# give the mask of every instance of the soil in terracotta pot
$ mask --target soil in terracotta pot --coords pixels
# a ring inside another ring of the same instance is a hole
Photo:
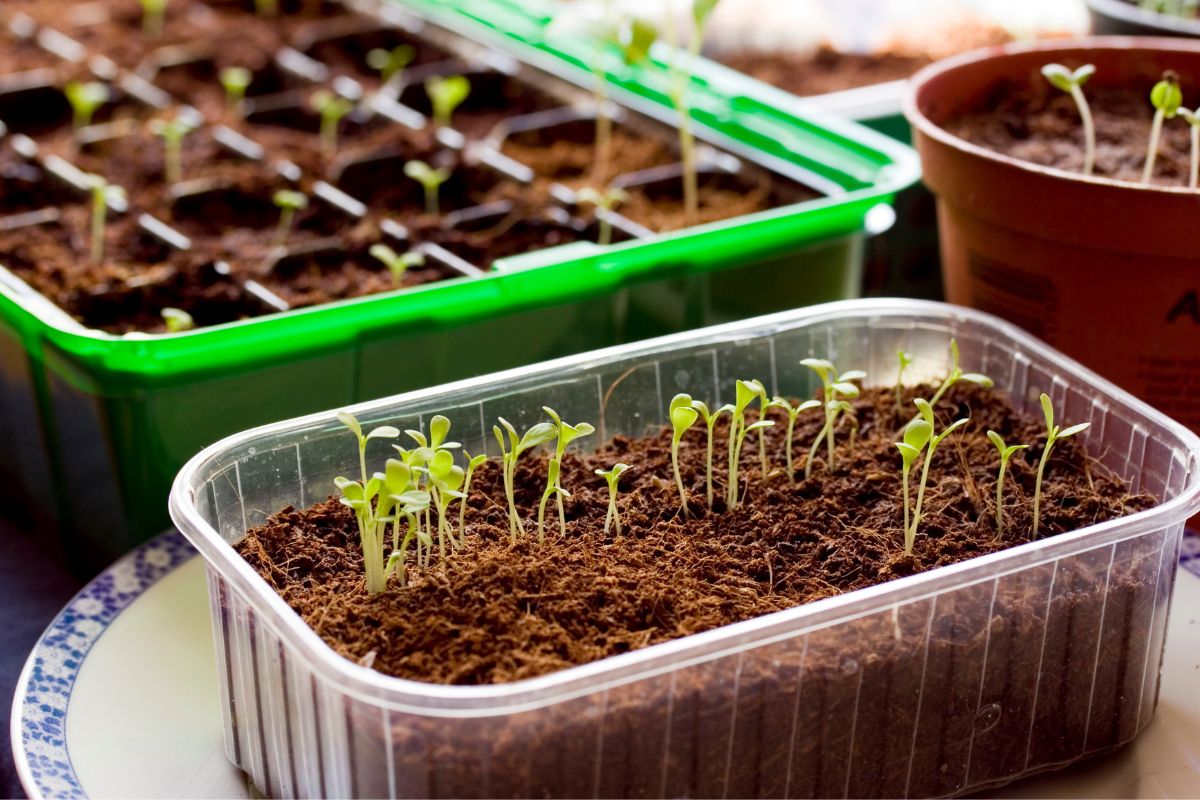
[[[717,498],[712,513],[705,507],[704,429],[695,427],[683,439],[680,462],[692,516],[683,516],[671,473],[669,429],[643,438],[616,437],[594,454],[565,457],[562,483],[574,496],[565,501],[566,533],[562,536],[551,501],[545,543],[538,544],[535,515],[545,481],[545,457],[525,457],[516,472],[516,498],[527,532],[511,543],[499,470],[493,460],[480,467],[471,487],[463,548],[426,568],[409,564],[409,584],[372,597],[365,594],[354,514],[332,498],[305,510],[286,508],[244,537],[236,549],[336,651],[388,674],[434,683],[487,684],[533,677],[934,568],[1030,541],[1035,470],[1044,440],[1043,421],[1016,415],[1000,393],[959,384],[937,408],[940,420],[971,416],[966,432],[952,435],[935,454],[914,553],[905,555],[901,530],[900,475],[894,443],[907,417],[897,417],[892,390],[867,390],[855,405],[862,432],[852,453],[844,431],[839,434],[838,469],[826,471],[824,449],[818,451],[812,478],[803,479],[804,454],[823,421],[812,415],[802,417],[795,434],[796,482],[784,474],[784,418],[769,411],[777,426],[767,431],[768,480],[761,477],[757,444],[750,436],[741,456],[742,506],[730,512],[723,503],[726,423],[718,424],[715,453]],[[1076,440],[1063,440],[1054,449],[1043,490],[1042,536],[1050,536],[1148,508],[1154,499],[1133,493],[1086,456]],[[1032,447],[1014,457],[1006,484],[1006,532],[999,538],[994,524],[995,450],[984,434],[989,429]],[[620,461],[634,465],[623,479],[619,502],[624,532],[603,531],[608,489],[594,471]],[[1080,577],[1080,588],[1097,574]]]

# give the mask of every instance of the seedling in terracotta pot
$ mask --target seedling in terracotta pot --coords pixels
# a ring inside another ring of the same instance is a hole
[[[375,244],[369,248],[368,252],[373,257],[382,262],[392,275],[394,288],[402,288],[403,277],[409,268],[425,266],[425,255],[419,252],[410,251],[403,254],[399,254],[386,244]]]
[[[151,38],[158,38],[162,36],[164,27],[165,15],[169,0],[140,0],[143,14],[142,19],[143,34]]]
[[[956,339],[951,338],[950,343],[952,366],[950,372],[940,385],[934,396],[928,403],[934,407],[950,388],[960,380],[975,384],[984,388],[990,388],[994,385],[992,379],[985,375],[972,372],[968,373],[962,371],[959,365],[959,350]]]
[[[292,190],[279,190],[273,194],[273,203],[280,208],[280,217],[278,222],[274,239],[274,247],[281,247],[285,245],[294,223],[296,212],[308,207],[308,197],[300,192]]]
[[[195,126],[181,116],[177,116],[171,120],[156,119],[150,122],[150,131],[163,139],[164,147],[164,176],[168,184],[173,185],[182,181],[182,150],[185,137],[194,130]]]
[[[522,454],[532,448],[553,440],[557,435],[557,428],[551,423],[543,422],[535,424],[519,437],[514,427],[502,417],[498,419],[500,426],[493,426],[493,433],[500,447],[503,471],[503,483],[508,503],[510,535],[512,543],[516,544],[518,533],[523,534],[525,530],[516,507],[514,477],[517,462]],[[505,434],[509,441],[506,447]]]
[[[451,127],[452,114],[470,94],[470,82],[466,77],[459,75],[441,77],[435,76],[426,80],[424,85],[431,104],[434,123],[440,127]]]
[[[439,214],[439,200],[440,186],[448,180],[451,173],[447,168],[435,168],[423,161],[413,159],[406,162],[403,169],[406,176],[418,182],[423,188],[426,214],[435,216]]]
[[[902,396],[903,382],[903,377],[905,369],[913,363],[913,356],[905,351],[897,351],[898,369],[895,390],[895,406],[897,415],[902,414],[903,410]]]
[[[692,406],[698,413],[705,423],[707,431],[706,462],[706,491],[708,508],[712,510],[714,497],[713,486],[713,430],[716,422],[721,414],[726,412],[733,413],[734,406],[727,404],[720,407],[710,413],[707,404],[699,400],[692,400]]]
[[[996,539],[1001,540],[1003,533],[1003,490],[1007,466],[1011,457],[1016,451],[1027,448],[1029,445],[1006,445],[1002,437],[993,430],[987,430],[987,436],[999,452],[1000,460],[997,480],[996,499],[996,524],[997,532]]]
[[[1033,537],[1037,537],[1040,524],[1040,501],[1044,472],[1053,446],[1058,440],[1070,437],[1080,433],[1090,427],[1090,423],[1080,423],[1061,430],[1054,422],[1054,413],[1050,398],[1043,392],[1040,399],[1047,429],[1047,441],[1040,459],[1035,484]]]
[[[793,441],[795,422],[802,412],[822,407],[821,401],[813,399],[805,401],[794,406],[787,400],[781,397],[775,397],[768,406],[782,409],[788,416],[785,440],[786,460],[786,467],[790,482],[794,484],[793,447]]]
[[[65,85],[63,91],[64,95],[72,109],[74,132],[77,139],[81,130],[90,125],[96,111],[110,99],[111,95],[109,88],[106,84],[94,81],[90,82],[69,81]]]
[[[1150,95],[1150,102],[1155,109],[1144,168],[1141,181],[1144,185],[1151,182],[1164,120],[1174,118],[1178,112],[1182,102],[1182,94],[1176,73],[1169,70],[1164,72],[1162,78],[1152,89]]]
[[[231,116],[237,119],[242,119],[242,104],[247,90],[252,81],[252,73],[244,67],[232,66],[220,70],[219,79],[224,90],[228,110]]]
[[[1190,153],[1189,188],[1197,188],[1200,177],[1200,108],[1194,111],[1181,107],[1178,111],[1178,115],[1188,123],[1190,128]]]
[[[391,49],[377,48],[368,51],[365,59],[368,66],[380,73],[381,82],[386,86],[398,83],[403,74],[403,70],[413,61],[416,55],[416,51],[411,45],[401,44]]]
[[[590,187],[586,187],[579,190],[577,198],[580,205],[591,205],[597,210],[596,219],[599,227],[597,239],[597,244],[604,246],[611,244],[612,232],[612,226],[607,214],[618,205],[628,201],[629,196],[622,188],[615,186],[610,186],[603,192]]]
[[[805,467],[805,479],[811,477],[812,466],[815,455],[823,438],[827,444],[827,470],[831,472],[835,469],[835,432],[837,420],[840,414],[850,408],[849,404],[840,402],[841,398],[854,398],[859,396],[861,390],[852,382],[866,378],[866,373],[860,370],[849,370],[839,375],[833,363],[825,359],[805,358],[800,363],[814,371],[822,381],[826,421],[809,452]]]
[[[91,186],[92,209],[91,220],[91,245],[90,252],[93,263],[100,264],[104,260],[105,244],[105,231],[108,206],[114,199],[125,196],[125,190],[121,187],[109,184],[101,175],[88,175]]]
[[[698,208],[698,193],[694,138],[688,100],[688,91],[692,77],[691,68],[699,56],[708,22],[719,0],[694,0],[691,4],[691,16],[692,26],[688,46],[688,64],[686,68],[679,64],[677,31],[672,19],[668,26],[672,47],[671,67],[672,78],[669,96],[678,113],[679,140],[683,170],[683,187],[686,224],[695,224]]]
[[[170,307],[164,307],[160,313],[168,332],[173,333],[182,332],[194,329],[195,324],[194,320],[188,312],[178,308]]]
[[[669,405],[669,416],[672,427],[671,458],[676,486],[680,495],[681,510],[685,517],[689,513],[685,488],[682,481],[678,460],[679,445],[684,434],[696,421],[698,417],[698,410],[694,408],[691,396],[685,393],[681,393],[674,396]]]
[[[920,418],[928,427],[928,442],[911,525],[905,532],[905,553],[912,554],[916,534],[921,518],[923,501],[929,475],[930,466],[937,447],[950,433],[964,426],[969,422],[969,418],[960,419],[955,421],[939,433],[934,433],[936,427],[931,403],[922,398],[917,398],[914,402],[920,411]],[[905,481],[905,491],[907,491],[907,481]],[[923,434],[917,434],[919,439]],[[907,501],[905,505],[907,512]],[[915,441],[911,446],[915,446]]]
[[[328,90],[319,90],[310,97],[310,105],[320,116],[320,136],[321,149],[326,158],[332,158],[337,153],[338,135],[338,128],[341,120],[353,110],[354,106],[350,101]]]
[[[617,463],[609,470],[596,469],[595,474],[605,478],[609,491],[608,498],[608,506],[604,526],[604,533],[608,533],[611,524],[615,525],[616,535],[621,536],[621,524],[617,502],[620,476],[629,469],[630,465],[623,463]]]
[[[1095,72],[1094,64],[1086,64],[1073,71],[1060,64],[1054,63],[1043,66],[1041,71],[1043,75],[1054,87],[1070,94],[1078,110],[1084,130],[1085,150],[1083,175],[1092,175],[1094,166],[1096,145],[1095,128],[1089,105],[1081,88]]]

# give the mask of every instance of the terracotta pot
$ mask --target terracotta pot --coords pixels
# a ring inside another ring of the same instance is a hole
[[[993,152],[951,135],[940,125],[966,111],[976,110],[1003,82],[1044,81],[1038,70],[1046,63],[1095,64],[1097,71],[1088,86],[1119,86],[1130,80],[1156,79],[1167,67],[1180,73],[1186,108],[1200,103],[1200,43],[1168,38],[1095,37],[1073,40],[988,48],[939,62],[921,71],[913,80],[905,104],[927,183],[937,197],[943,270],[948,301],[992,312],[1020,325],[1196,430],[1200,430],[1200,233],[1200,191],[1140,185],[1039,166]]]

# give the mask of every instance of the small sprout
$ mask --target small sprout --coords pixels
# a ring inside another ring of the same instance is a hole
[[[980,373],[964,373],[959,366],[959,350],[956,339],[951,338],[950,343],[950,348],[952,360],[952,367],[949,373],[942,383],[928,404],[935,407],[937,403],[954,384],[961,380],[973,383],[984,388],[990,388],[994,385],[992,379]]]
[[[238,119],[242,116],[242,102],[252,81],[252,74],[249,69],[237,66],[231,66],[222,69],[219,74],[219,78],[225,93],[227,107],[231,116]]]
[[[620,476],[631,467],[626,463],[617,463],[608,471],[596,469],[595,474],[605,478],[609,491],[609,499],[604,528],[605,535],[607,534],[611,524],[615,525],[616,535],[621,536],[621,524],[617,502]]]
[[[786,467],[790,482],[794,483],[793,440],[795,423],[799,415],[806,411],[822,407],[822,403],[818,400],[809,400],[794,406],[788,401],[781,397],[774,397],[768,406],[782,409],[788,416],[788,421],[785,440],[786,456]]]
[[[897,352],[898,368],[895,390],[895,403],[896,413],[899,417],[903,412],[902,392],[903,388],[903,377],[905,369],[912,364],[914,359],[912,355],[902,350]]]
[[[681,393],[674,396],[669,405],[669,415],[673,431],[672,435],[671,454],[675,482],[681,499],[681,509],[685,517],[689,512],[686,493],[679,468],[678,456],[679,446],[684,433],[697,421],[698,411],[693,406],[693,401],[690,395]]]
[[[552,458],[548,463],[548,476],[547,485],[539,503],[537,528],[538,532],[538,544],[544,543],[544,518],[546,505],[551,495],[556,495],[561,509],[561,500],[562,496],[571,497],[570,493],[561,487],[560,480],[561,464],[557,458]],[[560,513],[560,534],[565,536],[565,521]]]
[[[735,385],[735,403],[731,412],[732,418],[728,445],[729,465],[729,483],[727,487],[727,507],[734,510],[739,504],[738,474],[742,449],[746,435],[752,431],[760,431],[774,425],[773,421],[760,419],[751,425],[746,425],[744,411],[752,401],[763,396],[761,381],[756,380],[738,380]]]
[[[464,455],[468,460],[468,464],[466,468],[462,492],[463,496],[460,503],[459,524],[459,542],[463,541],[465,536],[465,512],[467,504],[467,497],[469,493],[472,478],[475,471],[487,458],[486,454],[480,454],[473,457],[464,451]]]
[[[394,465],[399,464],[407,469],[407,466],[393,459],[388,459],[387,466],[389,480],[385,481],[388,493],[388,498],[395,508],[393,519],[392,552],[385,567],[385,581],[393,573],[397,574],[397,582],[402,588],[406,583],[406,569],[404,564],[409,544],[415,540],[419,559],[422,546],[428,551],[432,549],[432,538],[427,530],[422,530],[419,523],[420,515],[428,513],[432,500],[429,491],[414,489],[404,490],[400,487],[409,485],[406,479],[399,479],[394,482],[390,481]],[[403,518],[407,523],[405,535],[401,538],[399,534],[400,523]]]
[[[464,494],[460,491],[465,479],[465,470],[455,464],[452,453],[447,449],[439,449],[435,448],[435,452],[425,468],[431,485],[431,495],[438,514],[437,533],[437,540],[440,558],[445,559],[445,543],[448,539],[453,546],[457,547],[448,519],[449,504],[455,499],[464,499]],[[444,417],[440,417],[448,425],[449,421]]]
[[[368,478],[365,457],[367,444],[370,440],[378,438],[398,438],[401,432],[393,426],[381,426],[364,435],[360,424],[356,417],[348,412],[338,412],[337,419],[355,436],[359,451],[360,469],[363,485],[367,484]]]
[[[404,69],[413,61],[416,55],[415,49],[409,45],[403,44],[390,49],[379,48],[371,49],[366,55],[366,62],[369,67],[379,72],[382,83],[388,85],[399,81]]]
[[[766,451],[765,432],[765,427],[758,428],[758,445],[760,464],[760,479],[764,484],[768,481],[769,469]],[[766,412],[770,405],[769,400],[764,384],[757,379],[750,382],[754,385],[758,396],[759,404],[760,420],[766,420]]]
[[[255,0],[255,12],[259,17],[270,18],[278,15],[278,0]]]
[[[947,427],[940,433],[935,433],[935,423],[932,404],[922,398],[918,398],[913,401],[919,409],[920,417],[929,427],[928,447],[923,465],[916,503],[910,528],[905,531],[905,552],[911,555],[920,521],[924,495],[928,479],[930,466],[937,447],[948,435],[957,429],[964,426],[969,422],[969,418],[959,419]]]
[[[64,95],[72,109],[73,119],[73,128],[77,138],[82,129],[90,125],[97,110],[110,100],[111,94],[109,88],[106,84],[94,81],[90,82],[71,81],[65,84],[63,91]]]
[[[290,190],[279,190],[273,194],[273,203],[280,208],[280,218],[278,222],[274,239],[274,247],[281,247],[285,245],[295,220],[295,213],[308,207],[308,197],[301,192]]]
[[[911,552],[910,531],[909,487],[911,467],[931,438],[932,430],[930,423],[920,417],[910,421],[904,430],[903,441],[895,443],[902,456],[902,500],[904,511],[904,532],[906,552]]]
[[[706,467],[706,489],[708,509],[712,510],[714,497],[713,486],[713,431],[715,423],[722,413],[733,411],[733,406],[727,404],[710,413],[706,404],[698,400],[692,400],[692,406],[704,420],[707,430]]]
[[[313,93],[310,99],[310,105],[320,116],[320,139],[321,149],[326,158],[332,158],[337,153],[338,135],[338,127],[342,119],[353,111],[354,106],[350,101],[328,90],[320,90]]]
[[[459,75],[454,75],[443,77],[432,77],[426,80],[424,85],[431,104],[434,123],[440,127],[451,127],[452,114],[466,99],[470,93],[470,82],[466,77]]]
[[[418,182],[423,187],[426,213],[430,215],[439,215],[439,196],[440,186],[450,178],[450,170],[443,168],[433,168],[425,162],[413,159],[406,162],[403,169],[406,176]]]
[[[1190,155],[1189,188],[1194,189],[1198,187],[1198,179],[1200,179],[1200,108],[1194,111],[1180,107],[1177,114],[1189,124],[1190,132]]]
[[[593,205],[596,209],[596,219],[599,227],[597,243],[603,246],[610,245],[612,236],[612,226],[608,215],[617,205],[627,202],[629,198],[628,193],[618,186],[611,186],[602,193],[594,188],[588,187],[579,190],[577,198],[580,205]]]
[[[1033,538],[1037,537],[1040,525],[1040,500],[1044,472],[1052,447],[1058,440],[1070,437],[1082,432],[1090,427],[1090,423],[1080,423],[1061,430],[1054,422],[1054,413],[1050,398],[1043,392],[1040,396],[1040,401],[1043,411],[1047,429],[1047,441],[1040,460],[1037,472],[1035,485]]]
[[[1163,73],[1162,78],[1151,90],[1150,101],[1155,110],[1141,183],[1148,185],[1151,181],[1164,119],[1170,119],[1176,116],[1182,103],[1182,93],[1176,72],[1168,70]]]
[[[160,38],[163,32],[166,10],[169,0],[140,0],[143,14],[142,21],[143,33],[150,38]]]
[[[193,317],[186,311],[178,308],[170,307],[162,308],[160,313],[168,332],[173,333],[182,332],[191,330],[196,326]]]
[[[411,251],[399,255],[390,246],[379,243],[371,246],[368,251],[371,256],[382,262],[392,275],[394,288],[402,288],[403,277],[410,267],[422,267],[425,263],[425,255],[419,252]]]
[[[990,428],[987,432],[987,436],[999,452],[1000,460],[996,493],[996,515],[997,541],[1001,540],[1003,533],[1003,489],[1008,462],[1013,454],[1017,451],[1029,447],[1023,444],[1007,446],[1001,436]]]
[[[171,120],[157,119],[150,122],[150,131],[163,139],[165,155],[164,162],[164,176],[168,184],[173,185],[182,181],[182,150],[185,137],[195,129],[194,125],[181,116],[177,116]]]
[[[503,429],[499,426],[493,426],[493,433],[501,449],[503,470],[503,483],[508,502],[510,535],[512,543],[516,544],[518,533],[524,534],[525,530],[515,503],[515,470],[518,459],[526,451],[556,438],[558,431],[555,425],[545,422],[535,424],[518,438],[515,428],[502,417],[498,420]],[[505,433],[509,439],[506,448]]]
[[[694,138],[690,111],[688,105],[688,91],[692,78],[691,69],[699,57],[707,26],[718,0],[693,0],[691,7],[692,26],[688,46],[687,66],[680,65],[678,35],[675,25],[669,22],[667,26],[671,42],[670,70],[672,78],[668,92],[671,101],[677,111],[681,158],[683,166],[683,186],[685,217],[687,224],[695,224],[698,212],[698,187]]]
[[[867,374],[860,370],[850,370],[839,375],[833,363],[825,359],[805,358],[800,363],[814,371],[822,382],[826,421],[809,451],[805,467],[805,478],[811,477],[812,465],[818,448],[823,438],[826,442],[828,455],[826,469],[831,472],[835,469],[835,433],[837,420],[840,414],[853,409],[850,405],[839,398],[854,398],[859,396],[860,388],[852,382],[863,380]]]
[[[388,474],[368,475],[365,455],[368,442],[373,439],[399,437],[399,430],[391,426],[381,426],[364,435],[358,419],[348,412],[339,412],[337,418],[355,437],[358,448],[361,481],[351,481],[343,477],[335,478],[335,484],[342,494],[340,502],[354,510],[358,524],[366,578],[366,588],[369,594],[376,594],[385,590],[388,572],[383,559],[383,540],[388,516],[394,502],[386,491],[380,494],[388,479]],[[377,504],[371,504],[378,498]]]
[[[107,211],[110,204],[126,195],[123,188],[110,184],[101,176],[92,174],[87,176],[91,184],[92,207],[91,222],[91,247],[90,252],[93,263],[99,264],[104,260]]]
[[[1084,128],[1085,148],[1085,156],[1082,173],[1090,176],[1093,172],[1096,148],[1096,133],[1089,105],[1081,88],[1095,72],[1095,65],[1086,64],[1073,71],[1060,64],[1054,63],[1043,66],[1041,71],[1043,75],[1054,87],[1070,94],[1076,106]]]
[[[567,446],[575,439],[592,434],[595,430],[594,426],[586,422],[581,422],[575,425],[564,422],[554,410],[544,406],[542,410],[554,420],[557,438],[555,459],[561,465]],[[557,508],[560,525],[560,534],[565,535],[565,518],[562,500],[563,496],[570,497],[569,493],[561,490],[560,485],[557,500]],[[557,476],[554,481],[548,481],[547,491],[552,483],[558,484]]]

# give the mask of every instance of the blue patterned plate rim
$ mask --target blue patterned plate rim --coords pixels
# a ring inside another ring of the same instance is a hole
[[[62,610],[44,632],[28,658],[17,683],[11,718],[11,744],[19,780],[30,798],[87,798],[87,793],[75,772],[66,740],[66,718],[75,681],[90,650],[119,615],[154,584],[197,554],[180,533],[171,530],[125,555],[92,580]]]

